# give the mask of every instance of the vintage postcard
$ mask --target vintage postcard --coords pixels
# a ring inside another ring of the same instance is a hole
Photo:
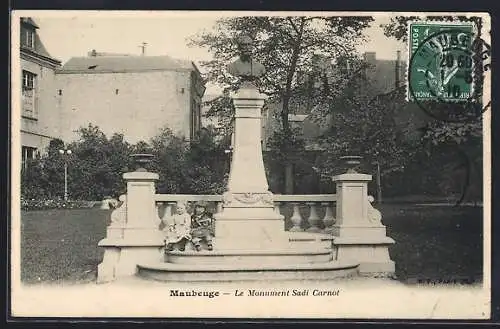
[[[491,318],[490,182],[491,61],[490,16],[485,13],[372,12],[38,11],[13,11],[11,18],[11,162],[11,317],[263,318],[338,319],[487,319]]]

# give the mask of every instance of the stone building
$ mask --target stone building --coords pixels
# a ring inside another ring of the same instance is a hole
[[[405,64],[400,57],[400,52],[396,52],[396,60],[376,59],[376,52],[365,52],[363,58],[368,65],[365,74],[367,80],[371,82],[373,96],[389,93],[402,86],[405,78]],[[270,184],[274,192],[290,194],[297,193],[325,193],[321,189],[320,178],[313,168],[301,168],[300,176],[293,162],[279,167],[280,172],[274,172],[271,176],[276,177],[275,182],[271,177]],[[297,128],[305,142],[305,148],[308,155],[300,154],[295,155],[297,159],[313,159],[323,151],[316,142],[317,137],[323,132],[330,127],[329,120],[325,120],[328,124],[320,125],[309,117],[313,108],[309,104],[295,103],[291,101],[289,119],[291,128]],[[268,140],[279,127],[280,123],[276,116],[282,106],[282,102],[271,102],[266,104],[266,119],[264,123],[263,139],[263,145],[267,146]],[[323,56],[318,56],[313,64],[313,68],[316,64],[319,72],[324,72],[325,76],[334,77],[338,70],[349,69],[349,63],[343,62],[332,64],[329,59]],[[321,81],[316,81],[312,88],[320,88]],[[265,148],[265,152],[273,152],[269,148]]]
[[[93,51],[86,57],[73,57],[57,72],[57,98],[61,116],[61,138],[65,141],[74,140],[78,129],[89,124],[97,126],[109,137],[114,133],[122,133],[127,141],[131,143],[148,140],[159,133],[160,129],[168,127],[175,133],[191,139],[201,126],[201,105],[205,87],[199,71],[193,62],[173,59],[167,56],[140,56],[100,53]]]
[[[60,67],[61,62],[50,55],[44,46],[37,32],[39,28],[33,19],[26,17],[20,18],[20,62],[22,83],[21,98],[21,136],[22,158],[22,166],[24,169],[27,158],[34,158],[36,154],[44,150],[49,145],[49,141],[60,136],[61,120],[58,111],[55,83],[56,77],[55,71]]]
[[[20,47],[22,88],[21,93],[21,129],[22,167],[25,168],[26,160],[46,151],[51,140],[58,138],[71,143],[77,136],[77,130],[90,124],[97,126],[109,137],[114,133],[123,133],[127,142],[147,141],[158,133],[161,128],[168,127],[178,134],[192,139],[201,126],[201,105],[205,87],[199,71],[193,62],[173,59],[167,56],[138,56],[90,51],[87,57],[73,57],[61,67],[61,62],[50,55],[44,46],[37,32],[39,27],[32,18],[24,17],[20,19]]]

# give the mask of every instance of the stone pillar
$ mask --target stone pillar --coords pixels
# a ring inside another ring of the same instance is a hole
[[[112,213],[112,222],[107,231],[107,237],[99,242],[99,246],[105,248],[103,261],[98,268],[98,282],[112,281],[118,277],[130,276],[136,274],[136,265],[140,262],[157,262],[162,260],[163,237],[159,228],[159,221],[155,205],[155,182],[158,178],[158,174],[142,171],[125,173],[123,177],[127,182],[127,195],[123,198],[124,202],[120,208],[116,210],[118,219],[114,219]]]
[[[285,234],[283,227],[283,216],[278,214],[274,211],[273,196],[269,190],[263,160],[261,140],[261,110],[265,99],[253,85],[245,85],[233,97],[235,107],[234,134],[234,145],[230,172],[227,190],[223,197],[223,211],[216,215],[216,234],[214,246],[216,250],[251,249],[267,249],[284,241],[288,242],[288,238]]]
[[[373,198],[368,196],[368,183],[373,178],[369,175],[352,172],[332,177],[337,190],[336,221],[332,228],[334,239],[335,256],[338,261],[356,261],[360,263],[359,270],[361,274],[375,273],[392,274],[395,270],[395,263],[390,259],[388,247],[395,241],[386,235],[386,228],[381,222],[381,216],[379,211],[372,207],[371,202]]]

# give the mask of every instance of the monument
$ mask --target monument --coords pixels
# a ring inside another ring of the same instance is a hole
[[[274,211],[273,195],[269,190],[263,160],[260,135],[261,123],[261,109],[264,104],[265,99],[264,95],[260,94],[254,83],[266,72],[263,65],[252,58],[253,41],[249,36],[241,35],[236,40],[240,54],[238,59],[228,66],[228,71],[241,80],[241,88],[232,96],[235,108],[234,123],[234,147],[227,189],[223,196],[223,212],[216,215],[216,228],[215,249],[220,250],[249,249],[269,249],[275,247],[284,247],[284,243],[288,244],[288,235],[285,234],[282,215],[277,215]]]
[[[256,87],[257,80],[265,74],[265,67],[252,57],[252,38],[243,35],[236,39],[240,57],[228,66],[227,70],[241,81],[240,89],[232,96],[235,108],[234,123],[234,148],[227,189],[222,198],[223,204],[222,211],[215,215],[215,237],[213,241],[213,250],[165,250],[161,244],[158,227],[158,214],[155,210],[155,197],[154,183],[159,177],[140,168],[134,172],[124,174],[127,184],[127,195],[124,199],[125,216],[108,227],[108,236],[98,244],[106,248],[103,263],[99,264],[98,281],[102,282],[133,274],[160,281],[217,281],[262,280],[330,280],[340,276],[348,276],[366,273],[394,273],[394,263],[389,259],[388,246],[395,241],[385,236],[385,229],[380,220],[380,213],[371,206],[367,191],[367,185],[372,176],[357,173],[353,170],[333,178],[337,185],[337,213],[331,234],[285,231],[283,216],[274,210],[274,196],[268,189],[261,146],[261,111],[265,98]]]

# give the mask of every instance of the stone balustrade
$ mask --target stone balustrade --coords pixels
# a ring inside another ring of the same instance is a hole
[[[331,232],[331,228],[335,221],[335,206],[337,198],[335,194],[295,195],[286,195],[274,194],[274,207],[276,213],[284,215],[285,219],[284,226],[285,230],[293,232],[305,231],[314,233],[327,232]],[[209,211],[215,214],[222,211],[222,195],[198,195],[176,194],[156,194],[155,197],[158,219],[165,220],[172,215],[177,202],[184,202],[188,204],[188,207],[197,202],[204,201],[209,204]]]

